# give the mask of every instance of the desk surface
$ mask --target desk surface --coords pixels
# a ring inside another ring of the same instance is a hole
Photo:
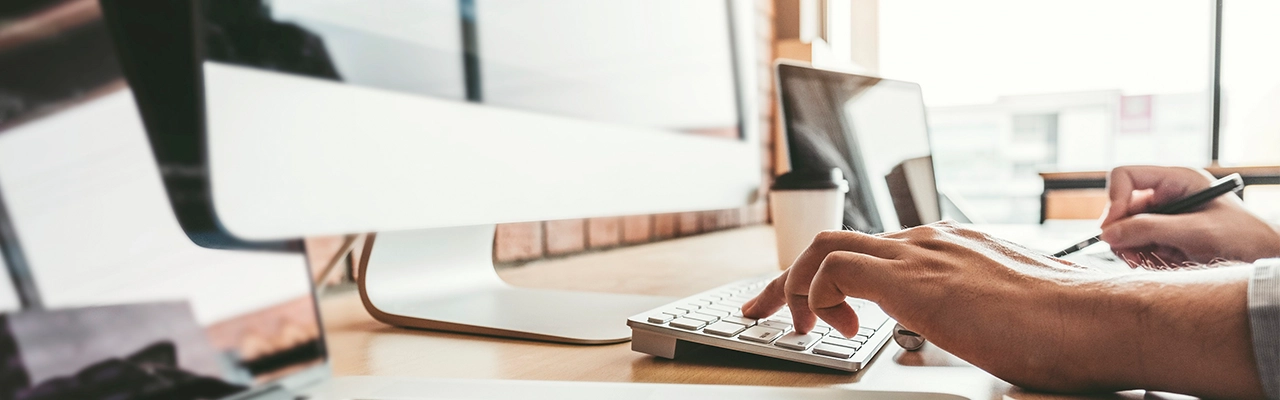
[[[933,347],[915,353],[905,352],[892,341],[862,372],[851,374],[713,348],[704,348],[683,359],[666,360],[631,351],[629,343],[595,346],[577,346],[397,328],[377,322],[367,315],[355,292],[328,294],[320,303],[335,375],[387,375],[429,377],[670,383],[683,383],[860,388],[864,389],[930,391],[959,394],[974,399],[1014,398],[1027,399],[1064,397],[1023,392]],[[777,271],[772,227],[758,226],[651,244],[539,262],[499,272],[512,285],[543,288],[675,296],[686,296],[735,280]]]

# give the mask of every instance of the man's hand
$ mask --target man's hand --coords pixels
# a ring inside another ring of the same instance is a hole
[[[1194,212],[1175,215],[1144,214],[1144,212],[1209,187],[1214,178],[1203,170],[1172,167],[1128,166],[1112,169],[1108,182],[1108,190],[1111,203],[1102,223],[1102,239],[1111,245],[1113,252],[1132,263],[1153,264],[1158,266],[1177,265],[1187,262],[1207,263],[1216,259],[1250,262],[1263,258],[1280,256],[1280,232],[1245,209],[1241,200],[1235,195],[1223,195]]]
[[[766,286],[761,294],[743,306],[746,317],[763,318],[788,305],[797,331],[808,332],[819,318],[846,335],[858,330],[857,315],[845,302],[846,297],[858,297],[877,302],[887,314],[940,347],[1009,382],[1028,388],[1059,391],[1091,391],[1148,388],[1220,396],[1259,395],[1260,389],[1250,350],[1245,301],[1248,273],[1245,267],[1174,273],[1138,271],[1119,274],[1091,269],[1057,259],[946,222],[877,236],[841,231],[823,232],[786,272]],[[1167,286],[1156,283],[1158,277],[1188,279],[1188,274],[1219,274]],[[1203,372],[1212,365],[1220,371]]]
[[[945,222],[878,236],[844,231],[823,232],[783,275],[771,282],[757,298],[743,305],[744,314],[751,318],[765,318],[786,304],[790,308],[797,332],[811,331],[818,317],[848,336],[858,331],[857,316],[845,300],[849,296],[875,301],[889,315],[942,348],[1013,383],[1033,388],[1102,387],[1102,382],[1081,382],[1079,372],[1087,370],[1085,365],[1063,365],[1062,361],[1089,339],[1089,327],[1099,323],[1086,320],[1090,316],[1070,311],[1083,300],[1068,288],[1087,282],[1096,282],[1110,275],[1005,243],[981,233]],[[1021,362],[999,362],[1013,355]]]

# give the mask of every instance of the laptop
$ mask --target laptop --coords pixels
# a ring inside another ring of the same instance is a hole
[[[846,228],[867,233],[879,233],[940,220],[939,204],[934,184],[924,104],[918,84],[810,67],[785,61],[776,65],[789,166],[793,171],[826,172],[838,167],[849,181],[843,222]],[[855,334],[840,334],[820,319],[815,330],[801,335],[794,330],[788,308],[761,319],[745,318],[740,307],[760,292],[776,273],[715,288],[631,317],[627,322],[633,332],[633,350],[666,358],[677,358],[688,343],[707,345],[850,372],[864,368],[892,337],[896,323],[873,302],[852,298],[846,300],[859,314],[860,330]]]

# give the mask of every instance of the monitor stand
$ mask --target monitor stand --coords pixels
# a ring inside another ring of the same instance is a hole
[[[672,298],[638,295],[563,291],[514,287],[499,279],[492,262],[492,250],[495,225],[377,233],[365,244],[366,256],[359,267],[358,289],[365,308],[378,321],[397,326],[576,344],[603,344],[624,342],[630,339],[630,330],[625,323],[628,317],[668,303]]]

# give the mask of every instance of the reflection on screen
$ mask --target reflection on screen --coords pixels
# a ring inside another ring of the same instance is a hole
[[[414,94],[461,100],[569,117],[730,138],[740,138],[728,3],[723,0],[540,0],[382,0],[374,6],[361,0],[205,0],[207,59]]]
[[[737,116],[727,3],[713,0],[635,0],[623,1],[573,0],[538,1],[520,0],[477,0],[476,7],[484,103],[581,118],[737,138]]]
[[[925,109],[919,87],[914,84],[849,74],[783,65],[779,69],[791,168],[800,171],[825,171],[839,167],[850,180],[850,191],[846,199],[844,224],[849,228],[872,233],[901,229],[885,177],[897,166],[907,160],[930,155]]]
[[[151,389],[182,389],[181,385],[153,386],[160,380],[190,383],[222,393],[240,391],[324,363],[324,351],[304,257],[299,253],[243,252],[205,249],[192,244],[178,225],[165,193],[135,105],[122,79],[94,0],[32,1],[27,7],[0,8],[0,19],[41,27],[0,46],[0,71],[22,71],[21,81],[0,72],[0,180],[5,204],[46,307],[56,311],[7,315],[0,319],[0,355],[12,368],[0,390],[2,398],[66,398],[69,390],[137,390],[132,399]],[[162,392],[148,398],[182,398],[174,392]],[[105,382],[88,380],[89,376],[117,379]]]

